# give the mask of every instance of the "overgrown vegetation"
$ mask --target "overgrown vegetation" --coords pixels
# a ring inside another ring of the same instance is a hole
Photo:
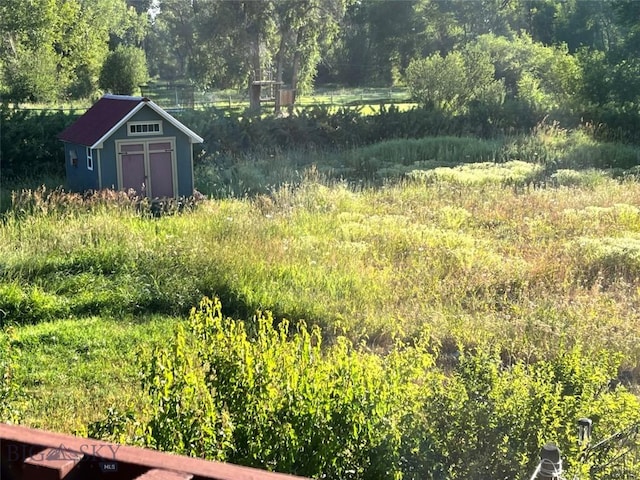
[[[504,182],[515,186],[551,184],[556,185],[569,185],[571,171],[584,182],[584,172],[589,169],[596,169],[610,176],[635,175],[634,167],[640,163],[640,148],[630,145],[600,141],[594,139],[593,126],[588,125],[572,130],[563,129],[556,123],[541,123],[529,134],[506,136],[495,139],[480,139],[476,137],[445,135],[403,139],[395,138],[357,148],[335,151],[304,147],[284,149],[272,148],[266,152],[238,157],[231,155],[205,155],[196,168],[196,186],[201,192],[218,197],[266,194],[284,184],[295,185],[300,183],[308,169],[315,168],[322,177],[331,180],[342,180],[361,186],[382,185],[386,182],[400,180],[404,178],[439,175],[440,167],[459,167],[465,169],[475,169],[482,176],[490,167],[505,174]],[[268,146],[267,131],[264,142],[255,142]],[[520,174],[513,173],[519,164]],[[368,128],[378,120],[373,118]]]
[[[640,420],[640,401],[623,388],[609,388],[609,381],[616,376],[619,357],[605,352],[592,356],[578,347],[560,346],[550,359],[506,364],[490,349],[477,352],[462,350],[457,358],[443,358],[427,327],[409,346],[398,342],[384,357],[358,349],[342,336],[323,349],[320,331],[282,321],[276,328],[272,316],[260,314],[248,323],[223,317],[220,302],[204,300],[185,326],[179,325],[169,348],[161,347],[142,361],[144,372],[145,409],[123,413],[113,410],[107,418],[92,425],[91,435],[136,443],[158,449],[317,478],[416,478],[497,478],[526,479],[535,468],[540,442],[552,440],[563,446],[565,466],[570,473],[589,473],[591,462],[580,463],[581,448],[575,444],[575,419],[585,415],[599,419],[598,430],[602,438]],[[614,452],[605,452],[595,464],[609,467],[590,478],[608,478],[619,473]],[[640,465],[630,465],[624,474],[639,470]]]
[[[539,126],[532,136],[519,135],[498,140],[446,137],[387,141],[342,152],[292,152],[216,167],[210,192],[222,197],[155,215],[145,203],[111,191],[82,195],[44,189],[17,191],[0,224],[0,320],[3,324],[2,347],[13,356],[3,356],[3,418],[21,418],[24,424],[83,434],[91,433],[177,451],[302,474],[360,478],[520,477],[531,472],[541,443],[557,440],[573,469],[586,478],[610,478],[614,471],[589,474],[590,465],[579,466],[573,440],[576,417],[593,416],[600,439],[637,420],[637,399],[628,393],[638,387],[640,363],[637,280],[640,270],[640,185],[636,180],[636,148],[596,142],[586,128],[570,131],[553,124]],[[203,297],[221,298],[225,311],[210,303],[181,321]],[[235,182],[215,184],[225,171],[236,168]],[[147,364],[143,393],[138,390],[138,369]],[[158,344],[175,347],[150,353]]]
[[[639,140],[634,120],[626,117],[630,124],[614,119],[608,125],[572,122],[570,129],[539,114],[531,116],[521,109],[488,115],[480,108],[458,115],[422,108],[403,110],[394,105],[383,106],[369,115],[361,115],[360,108],[320,106],[301,108],[293,116],[282,118],[249,116],[212,108],[179,112],[176,117],[205,138],[204,146],[196,153],[195,162],[208,182],[212,182],[232,193],[245,194],[234,184],[242,175],[239,170],[251,170],[285,181],[289,177],[271,173],[271,169],[303,170],[313,163],[327,167],[324,171],[334,177],[369,181],[398,176],[413,162],[427,162],[448,165],[478,161],[497,161],[522,160],[547,165],[551,168],[612,168],[629,169],[640,161],[638,149],[632,142]],[[78,117],[74,112],[51,111],[31,112],[0,107],[0,121],[3,125],[2,160],[3,182],[35,176],[42,179],[42,173],[60,176],[64,174],[63,146],[56,136]],[[211,185],[204,193],[220,195]]]
[[[545,351],[553,347],[534,325],[562,336],[569,330],[596,345],[626,352],[629,369],[637,365],[638,351],[634,343],[635,273],[634,241],[639,229],[637,210],[639,189],[632,176],[618,176],[596,171],[558,170],[544,182],[538,182],[543,165],[512,161],[504,163],[478,163],[454,167],[420,168],[420,162],[409,162],[404,180],[376,189],[342,183],[324,184],[318,171],[303,174],[299,187],[286,186],[252,198],[208,201],[188,213],[158,218],[122,194],[108,193],[90,196],[38,190],[16,195],[14,207],[6,213],[0,230],[2,263],[0,307],[4,324],[37,322],[72,316],[150,313],[185,314],[203,296],[220,296],[230,313],[243,318],[264,307],[279,317],[304,318],[330,332],[341,331],[357,342],[365,337],[373,344],[388,345],[393,337],[409,338],[425,323],[437,325],[441,338],[451,336],[471,345],[493,340],[522,352]],[[593,318],[596,326],[582,324],[582,318]]]
[[[563,2],[428,0],[356,2],[350,0],[277,2],[74,0],[7,0],[0,4],[0,123],[1,131],[0,252],[0,420],[124,441],[187,454],[323,478],[530,478],[540,446],[550,439],[561,446],[569,475],[591,480],[640,475],[638,457],[629,459],[615,442],[584,461],[574,439],[576,418],[589,415],[596,423],[595,442],[640,421],[637,391],[640,380],[640,183],[640,138],[637,1]],[[353,100],[350,105],[292,108],[279,118],[235,108],[178,111],[175,116],[206,139],[196,156],[196,185],[210,200],[183,199],[154,208],[148,202],[111,191],[70,194],[58,189],[64,163],[57,135],[77,117],[76,112],[20,110],[20,102],[68,102],[100,96],[98,87],[130,93],[142,80],[118,86],[108,59],[124,51],[137,52],[137,66],[147,62],[153,78],[172,87],[158,96],[189,106],[221,86],[246,91],[248,81],[271,78],[298,93],[309,92],[314,82],[408,89],[419,108]],[[177,84],[187,85],[179,102]]]

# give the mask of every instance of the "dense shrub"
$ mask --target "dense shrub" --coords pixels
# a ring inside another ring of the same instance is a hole
[[[27,177],[49,175],[64,175],[64,148],[62,143],[57,139],[57,135],[78,117],[74,112],[66,113],[62,111],[43,111],[15,110],[0,106],[0,122],[2,130],[2,142],[0,142],[1,174],[4,179],[15,177]]]
[[[394,105],[383,106],[373,115],[362,115],[358,109],[344,107],[336,110],[330,107],[318,106],[298,109],[295,115],[283,118],[242,116],[234,113],[228,114],[221,110],[188,111],[177,115],[183,122],[205,137],[205,148],[208,154],[224,154],[234,156],[251,152],[268,153],[296,148],[331,149],[362,146],[390,139],[411,138],[421,138],[426,136],[463,135],[497,136],[515,130],[525,132],[532,128],[540,118],[523,123],[516,120],[520,113],[514,112],[513,119],[504,118],[498,123],[495,117],[487,117],[481,112],[473,109],[468,115],[455,116],[439,111],[421,108],[402,111]],[[475,106],[479,110],[485,107]]]
[[[580,348],[560,349],[555,359],[505,364],[496,351],[459,352],[457,358],[439,358],[438,348],[425,333],[410,346],[397,344],[385,357],[359,350],[342,337],[323,348],[319,331],[283,321],[276,327],[270,314],[262,314],[247,323],[223,317],[219,301],[204,300],[191,314],[188,324],[179,326],[171,348],[159,348],[145,361],[144,388],[147,409],[139,414],[111,411],[107,420],[91,425],[90,434],[112,439],[132,441],[163,450],[319,478],[422,478],[433,479],[528,478],[538,461],[537,453],[544,442],[553,441],[562,446],[566,466],[575,472],[586,467],[578,462],[580,451],[574,440],[576,419],[586,415],[598,419],[598,439],[640,420],[639,400],[623,388],[609,389],[609,381],[616,376],[620,357],[606,353],[590,356]],[[614,459],[620,451],[613,449],[601,462]],[[611,476],[615,461],[606,473]],[[444,362],[449,374],[438,364]]]
[[[466,114],[455,115],[434,109],[419,108],[403,111],[393,105],[383,106],[373,115],[362,115],[360,109],[345,107],[336,110],[331,107],[317,106],[298,109],[294,115],[282,118],[243,115],[214,108],[177,112],[177,118],[204,137],[206,143],[196,147],[196,164],[205,160],[228,165],[248,156],[266,156],[292,150],[321,151],[333,151],[374,144],[386,140],[446,136],[470,136],[495,139],[520,134],[525,137],[545,118],[541,115],[535,115],[521,103],[511,101],[496,109],[484,103],[471,103]],[[74,113],[43,111],[11,110],[3,106],[0,110],[3,131],[2,152],[2,172],[4,179],[44,173],[64,175],[63,146],[56,136],[78,116]],[[637,124],[637,114],[628,112],[624,115],[625,121],[621,122],[609,111],[600,111],[589,114],[590,125],[599,125],[589,131],[591,137],[600,140],[638,140],[631,127]],[[566,168],[607,166],[628,168],[638,162],[637,152],[631,146],[629,152],[615,152],[603,148],[597,161],[584,161],[584,152],[576,151],[574,157]],[[524,157],[508,157],[517,160],[528,160]],[[624,129],[626,125],[631,126],[628,132]]]

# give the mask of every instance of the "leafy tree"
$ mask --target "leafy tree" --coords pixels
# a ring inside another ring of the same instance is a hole
[[[276,80],[282,81],[286,63],[291,65],[289,82],[293,90],[309,91],[312,86],[318,64],[321,60],[322,52],[326,52],[339,32],[340,23],[346,12],[346,7],[352,0],[289,0],[285,2],[276,2],[277,28],[278,45],[274,55]]]
[[[151,74],[169,80],[188,77],[198,80],[190,70],[190,64],[195,55],[196,47],[196,11],[194,11],[194,5],[180,0],[163,0],[158,3],[160,10],[151,23],[146,44],[147,57]],[[206,82],[201,85],[206,86]]]
[[[144,33],[144,16],[137,16],[135,9],[127,7],[125,0],[97,0],[90,2],[78,0],[4,0],[0,5],[0,59],[0,82],[6,98],[15,101],[51,101],[69,96],[78,97],[90,96],[96,88],[99,71],[109,50],[109,41],[139,43]]]
[[[14,47],[15,55],[6,59],[4,67],[4,81],[7,85],[6,92],[7,97],[15,101],[47,102],[56,100],[59,93],[57,65],[55,54],[49,46],[43,45],[35,49],[29,49],[19,44]]]
[[[159,54],[163,41],[160,36],[167,34],[175,46],[175,62],[182,73],[205,87],[241,87],[254,80],[262,80],[271,75],[276,79],[287,81],[295,89],[308,89],[311,85],[323,52],[327,49],[339,30],[339,23],[344,15],[349,0],[246,1],[230,2],[222,0],[214,0],[207,2],[184,2],[177,0],[164,0],[159,3],[160,12],[154,24],[154,38],[158,45],[154,50],[154,62],[160,65],[163,60]]]
[[[489,55],[477,50],[467,50],[463,52],[455,51],[442,58],[438,53],[424,59],[412,61],[406,72],[406,80],[413,97],[425,106],[453,113],[463,113],[468,109],[472,102],[478,103],[499,104],[504,101],[504,88],[501,82],[497,82],[494,78],[494,68],[490,60]]]
[[[46,101],[56,97],[58,82],[56,68],[56,53],[53,47],[56,35],[53,27],[57,19],[56,4],[54,0],[35,0],[31,2],[22,2],[18,0],[7,0],[0,3],[0,58],[4,59],[3,63],[2,80],[5,96],[16,102],[25,100],[38,101]],[[32,11],[37,11],[39,15],[33,15]]]
[[[466,85],[464,60],[460,52],[453,52],[445,57],[435,54],[423,59],[412,61],[406,71],[406,82],[409,87],[412,97],[425,106],[448,111],[457,111],[461,105],[461,99]]]
[[[159,4],[159,12],[152,26],[152,54],[154,65],[160,71],[166,71],[175,66],[176,73],[170,76],[175,78],[186,77],[197,82],[203,87],[220,87],[224,88],[245,86],[249,76],[257,78],[261,67],[270,61],[270,54],[273,49],[273,2],[229,2],[218,0],[203,2],[185,2],[181,0],[162,0]],[[164,53],[168,47],[173,54],[173,58],[167,59]]]
[[[621,31],[615,20],[615,13],[613,7],[613,3],[609,1],[587,2],[576,0],[572,0],[561,4],[555,35],[553,42],[544,42],[548,44],[566,43],[571,53],[583,47],[606,51],[616,47],[620,42]]]
[[[144,51],[138,48],[130,46],[121,46],[111,52],[105,61],[101,71],[99,83],[101,88],[116,94],[131,94],[137,91],[140,85],[146,82],[148,78],[148,73]]]
[[[575,95],[581,90],[582,72],[576,58],[569,54],[566,46],[547,47],[538,42],[534,42],[530,36],[524,34],[512,38],[500,37],[490,34],[479,37],[469,48],[487,54],[494,66],[496,78],[504,81],[508,97],[522,102],[538,112],[545,114],[557,109],[569,110],[575,106]]]
[[[337,81],[351,85],[392,85],[401,81],[400,74],[406,67],[413,56],[416,42],[416,19],[415,8],[416,0],[410,0],[401,2],[386,0],[371,2],[353,2],[348,6],[343,23],[342,32],[337,43],[332,50],[329,62],[333,67],[333,73]]]

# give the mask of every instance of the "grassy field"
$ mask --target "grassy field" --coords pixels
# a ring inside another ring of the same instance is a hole
[[[166,108],[180,108],[193,101],[194,106],[214,106],[221,109],[240,109],[249,107],[249,100],[247,92],[243,90],[219,90],[202,92],[190,91],[188,87],[178,85],[174,86],[166,84],[152,83],[147,87],[142,89],[142,93]],[[299,96],[297,103],[299,106],[324,105],[339,107],[364,105],[368,105],[373,108],[380,103],[406,105],[412,104],[408,90],[404,88],[394,88],[318,88],[305,95]],[[274,104],[268,102],[264,104],[266,112]]]
[[[23,412],[24,423],[44,428],[79,433],[110,406],[134,402],[138,379],[134,360],[140,349],[170,340],[173,327],[204,296],[220,296],[227,314],[249,319],[256,310],[271,310],[277,318],[304,319],[308,325],[319,325],[328,342],[341,333],[371,351],[384,352],[399,339],[409,340],[427,332],[446,354],[456,354],[460,345],[499,348],[505,358],[534,359],[551,355],[560,348],[578,344],[588,353],[606,349],[624,354],[620,379],[637,384],[640,378],[640,289],[640,185],[632,177],[614,179],[604,171],[559,170],[544,189],[522,181],[537,172],[540,165],[515,160],[504,164],[484,163],[410,171],[402,180],[375,187],[357,187],[308,173],[297,187],[284,185],[268,195],[205,201],[192,211],[155,218],[143,213],[119,195],[85,198],[40,190],[23,193],[0,226],[0,316],[19,358],[16,374],[23,389],[17,408]]]

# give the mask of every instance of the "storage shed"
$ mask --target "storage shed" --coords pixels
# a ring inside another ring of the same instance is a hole
[[[72,191],[82,192],[86,190],[108,188],[127,191],[132,188],[140,195],[152,198],[191,196],[194,190],[193,165],[193,143],[202,143],[203,139],[147,98],[117,95],[105,95],[57,137],[64,142],[67,186]]]

